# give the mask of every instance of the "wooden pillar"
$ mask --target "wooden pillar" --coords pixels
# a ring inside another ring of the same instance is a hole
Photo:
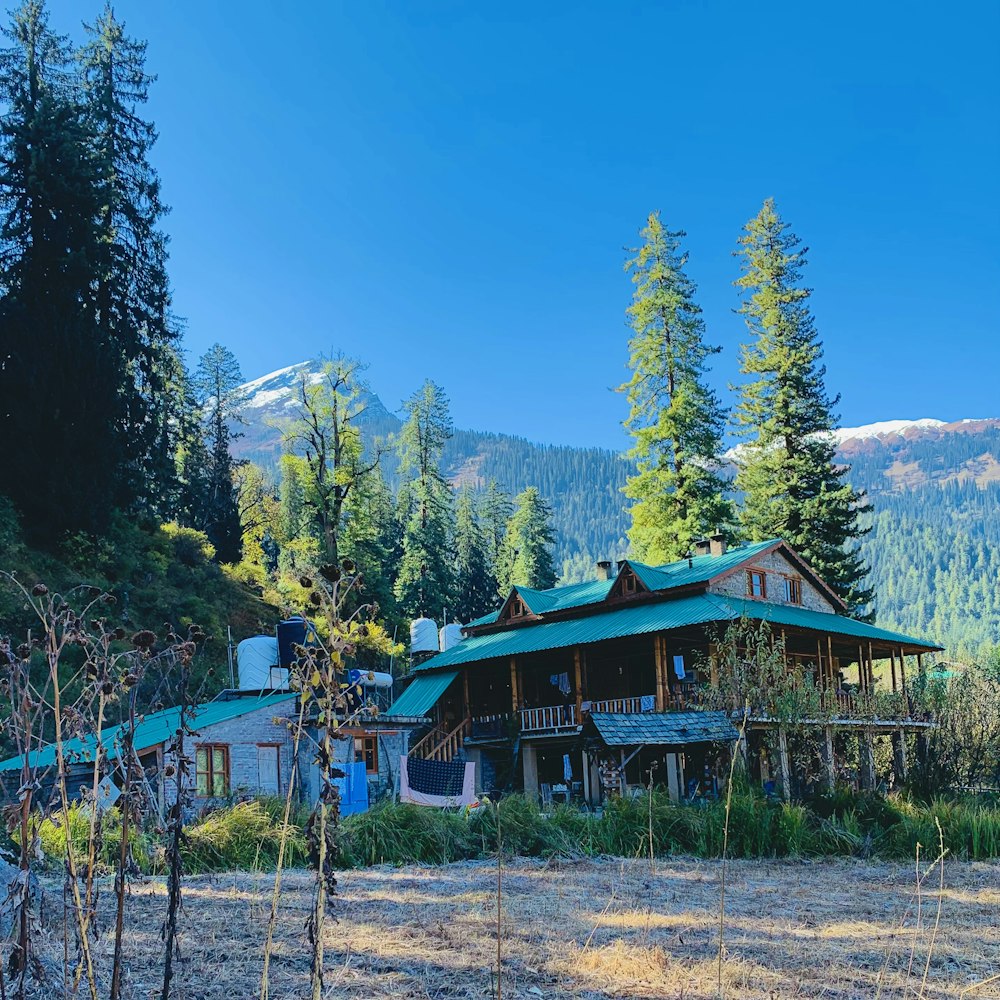
[[[868,659],[869,681],[869,689],[874,692],[875,686],[875,679],[873,665],[873,646],[871,642],[868,643]]]
[[[822,646],[820,637],[817,637],[817,657],[815,677],[816,685],[821,689],[825,686],[823,682],[823,669]]]
[[[905,782],[907,775],[907,760],[905,734],[901,729],[892,734],[893,754],[893,766],[896,784],[901,785]]]
[[[889,655],[892,691],[895,693],[897,690],[897,682],[895,658],[895,652],[890,646]]]
[[[463,672],[463,686],[464,708],[464,718],[472,718],[469,687],[469,673],[467,668]]]
[[[824,778],[824,785],[828,791],[833,791],[836,783],[836,766],[834,748],[833,727],[827,724],[824,728],[824,741],[821,750],[823,760]]]
[[[859,643],[858,650],[858,666],[859,688],[859,693],[863,693],[866,689],[866,682],[864,658],[863,647]]]
[[[874,752],[871,732],[866,728],[859,735],[859,776],[862,789],[868,791],[873,790],[875,785]]]
[[[578,725],[582,723],[583,685],[582,668],[582,650],[578,645],[573,651],[575,682],[576,706],[576,721]]]
[[[669,704],[669,684],[667,675],[665,647],[666,643],[664,635],[657,633],[653,635],[653,643],[655,678],[655,686],[656,708],[657,712],[664,712],[668,710]]]
[[[584,802],[589,806],[594,804],[591,799],[590,766],[589,758],[586,750],[581,751],[582,763],[582,789]]]
[[[518,687],[517,664],[516,657],[510,657],[510,680],[512,700],[512,710],[516,716],[519,708],[519,694]]]
[[[829,686],[833,689],[835,682],[835,673],[833,652],[832,637],[829,633],[827,637],[828,659],[828,666]]]
[[[787,803],[791,798],[791,784],[790,761],[788,747],[786,726],[779,724],[778,729],[778,745],[781,792],[783,798]]]
[[[900,657],[899,661],[900,665],[900,677],[901,689],[905,698],[907,692],[907,687],[905,665],[905,652],[902,646],[900,648]]]

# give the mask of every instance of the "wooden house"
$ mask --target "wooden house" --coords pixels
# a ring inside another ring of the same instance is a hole
[[[815,720],[821,748],[816,769],[820,781],[833,783],[850,734],[863,737],[854,775],[863,785],[873,782],[872,741],[881,736],[893,737],[897,771],[906,771],[906,734],[925,731],[932,723],[917,713],[907,688],[925,653],[939,649],[938,645],[849,618],[842,601],[796,552],[780,539],[731,547],[717,536],[698,544],[690,558],[655,567],[630,560],[598,564],[596,580],[541,591],[515,586],[499,610],[465,626],[463,641],[415,666],[413,681],[392,706],[389,713],[427,718],[427,729],[410,753],[446,761],[460,756],[477,761],[479,787],[521,787],[532,795],[576,797],[595,804],[606,793],[657,780],[679,798],[710,785],[736,737],[737,704],[706,710],[706,691],[715,684],[716,644],[727,623],[744,619],[768,623],[772,635],[782,640],[786,669],[810,676],[823,701],[823,718]],[[762,704],[751,708],[747,752],[752,773],[787,793],[808,775],[792,773],[785,730]],[[896,696],[875,699],[878,685]],[[778,760],[763,748],[779,743]]]

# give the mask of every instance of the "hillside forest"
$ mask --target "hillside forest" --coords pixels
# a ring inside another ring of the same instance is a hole
[[[943,474],[980,454],[999,454],[996,428],[945,438],[876,443],[849,458],[836,453],[837,396],[827,391],[820,338],[803,272],[808,263],[797,237],[769,198],[735,236],[734,303],[746,322],[741,385],[725,400],[707,387],[715,346],[701,316],[681,233],[651,213],[625,263],[634,291],[623,305],[631,329],[621,411],[633,444],[629,454],[533,444],[501,434],[455,429],[445,388],[427,380],[392,414],[375,395],[351,350],[287,370],[279,407],[257,406],[232,347],[216,344],[196,361],[184,357],[181,318],[172,313],[166,214],[155,159],[156,127],[143,113],[151,84],[144,42],[129,37],[109,5],[72,41],[52,26],[44,4],[29,0],[11,15],[0,60],[0,356],[0,566],[28,583],[44,577],[54,586],[89,583],[115,594],[123,619],[141,627],[202,625],[210,636],[206,665],[222,665],[227,625],[237,638],[271,629],[279,613],[311,610],[311,576],[319,565],[348,564],[360,571],[382,622],[401,638],[415,615],[467,622],[497,607],[512,585],[545,587],[586,578],[597,558],[633,557],[654,563],[682,557],[697,537],[720,530],[733,541],[782,536],[817,567],[856,613],[945,642],[955,658],[982,654],[998,637],[997,484]],[[11,634],[28,625],[16,593],[0,592],[0,627]],[[885,474],[901,462],[913,473],[905,482]]]

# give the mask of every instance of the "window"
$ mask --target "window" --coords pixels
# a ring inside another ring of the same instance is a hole
[[[510,617],[517,617],[524,616],[526,612],[525,606],[521,600],[516,598],[511,601],[509,613]]]
[[[802,598],[801,580],[793,577],[783,577],[783,595],[785,602],[793,604],[802,604]]]
[[[636,592],[637,588],[637,581],[635,575],[628,573],[623,576],[623,592],[626,594],[631,594]]]
[[[196,795],[200,797],[221,797],[229,794],[230,787],[229,748],[225,745],[203,745],[196,748]]]
[[[364,761],[367,774],[378,774],[378,752],[377,735],[367,735],[355,736],[355,758],[357,762]]]
[[[757,570],[747,570],[747,596],[757,598],[766,598],[766,577],[764,572]]]

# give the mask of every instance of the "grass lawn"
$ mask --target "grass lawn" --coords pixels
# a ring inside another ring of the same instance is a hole
[[[837,861],[740,861],[729,864],[723,978],[727,996],[748,1000],[800,997],[901,999],[919,997],[926,968],[925,998],[999,998],[1000,980],[961,992],[1000,973],[1000,864],[947,861],[938,928],[938,871],[924,881],[918,925],[912,865]],[[504,869],[501,949],[504,998],[716,998],[720,863],[681,859],[658,860],[652,873],[648,861],[514,861]],[[327,932],[328,998],[487,998],[496,995],[496,866],[488,862],[466,862],[443,867],[354,870],[339,875],[339,898]],[[185,885],[180,967],[174,995],[193,1000],[238,1000],[258,996],[262,946],[273,876],[240,873],[191,878]],[[161,925],[165,908],[164,882],[152,879],[135,885],[129,902],[126,997],[157,997],[162,976]],[[311,887],[310,875],[296,870],[284,876],[278,934],[271,967],[271,1000],[298,1000],[307,993],[308,962],[304,931]],[[98,950],[105,969],[112,946],[110,919],[113,897],[109,884],[102,889],[103,928]],[[46,943],[53,957],[62,957],[62,941],[53,934]]]

